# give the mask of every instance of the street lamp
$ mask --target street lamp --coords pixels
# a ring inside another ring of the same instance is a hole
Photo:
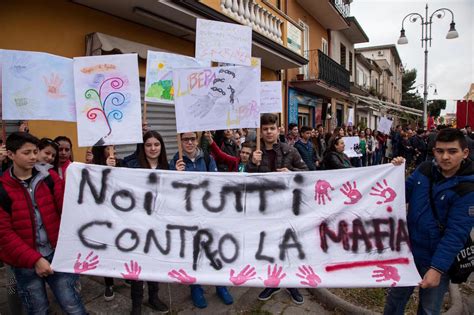
[[[427,74],[428,52],[428,41],[431,48],[431,39],[432,41],[431,33],[433,20],[433,16],[435,16],[439,19],[443,19],[447,11],[452,15],[452,20],[450,24],[450,28],[446,36],[446,39],[453,39],[459,37],[458,33],[455,28],[454,16],[453,12],[449,9],[445,8],[441,8],[435,11],[428,17],[428,4],[426,4],[425,11],[425,17],[418,13],[411,13],[405,16],[402,21],[402,27],[400,33],[400,37],[397,42],[400,45],[407,44],[409,39],[405,36],[405,32],[404,25],[405,19],[409,18],[409,21],[413,23],[417,21],[419,17],[421,20],[422,33],[421,40],[421,46],[425,49],[424,52],[425,59],[424,60],[424,81],[423,88],[424,86],[423,99],[423,121],[424,127],[427,127],[427,99],[428,95]],[[437,94],[436,87],[435,89],[435,95]]]
[[[436,96],[438,95],[437,91],[437,87],[434,83],[430,83],[428,86],[428,89],[433,88],[434,90],[434,91],[433,95]],[[416,87],[416,94],[420,94],[418,89],[424,87],[424,86],[425,85],[421,84]]]

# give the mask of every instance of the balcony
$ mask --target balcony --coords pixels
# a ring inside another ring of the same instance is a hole
[[[297,0],[295,1],[325,28],[334,31],[346,29],[349,25],[345,18],[349,16],[350,12],[350,5],[348,4],[351,0]]]
[[[323,51],[318,50],[318,63],[319,67],[318,76],[319,79],[324,81],[330,85],[335,87],[345,92],[349,92],[350,88],[350,75],[349,71],[322,52]]]
[[[345,0],[331,0],[331,3],[338,11],[344,18],[346,18],[350,16],[350,2],[352,2],[353,1]]]

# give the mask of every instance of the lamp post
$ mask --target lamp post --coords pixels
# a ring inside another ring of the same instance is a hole
[[[446,39],[453,39],[459,36],[455,28],[454,13],[450,9],[444,8],[437,9],[430,15],[428,15],[428,4],[426,4],[425,11],[425,17],[418,13],[410,13],[405,16],[402,21],[402,27],[400,33],[400,37],[397,42],[400,45],[407,44],[408,40],[405,34],[404,23],[407,18],[413,23],[420,19],[422,29],[421,44],[424,49],[424,81],[423,85],[424,89],[423,96],[423,122],[425,129],[427,126],[427,103],[428,91],[427,76],[428,54],[428,41],[431,48],[431,42],[432,38],[431,36],[433,17],[435,16],[439,19],[443,19],[447,12],[451,13],[452,19],[450,24],[450,28],[446,36]]]

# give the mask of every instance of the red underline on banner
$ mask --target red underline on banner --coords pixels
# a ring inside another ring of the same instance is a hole
[[[351,262],[345,263],[335,264],[328,266],[325,267],[326,271],[329,272],[341,270],[345,269],[349,269],[361,267],[374,266],[384,265],[399,264],[409,264],[409,259],[407,258],[395,258],[397,259],[379,260],[367,261]]]

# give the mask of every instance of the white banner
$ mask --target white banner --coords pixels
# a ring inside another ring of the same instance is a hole
[[[50,54],[38,52],[9,50],[0,50],[2,66],[0,75],[2,92],[2,106],[3,120],[47,120],[76,121],[73,76],[73,60],[71,59]]]
[[[210,67],[210,62],[199,61],[194,58],[177,54],[151,51],[149,50],[147,54],[147,65],[145,89],[145,101],[152,102],[174,104],[174,93],[172,68]]]
[[[347,156],[351,158],[354,157],[360,157],[362,156],[360,148],[360,138],[357,136],[353,137],[343,137],[344,142],[345,146],[344,152]]]
[[[377,130],[385,134],[390,134],[391,128],[393,121],[385,117],[381,117],[378,124]]]
[[[197,19],[196,30],[196,34],[195,57],[200,60],[209,61],[222,62],[240,65],[251,66],[252,33],[252,27],[231,23],[227,23],[201,19]]]
[[[260,119],[260,68],[237,66],[233,67],[216,67],[185,69],[173,69],[173,84],[175,88],[175,101],[177,133],[195,131],[231,129],[236,128],[254,128],[259,127]]]
[[[260,113],[282,113],[282,81],[266,81],[261,83],[260,100]]]
[[[55,271],[151,281],[243,286],[290,287],[363,287],[414,286],[420,281],[408,243],[405,202],[404,167],[385,165],[346,170],[265,174],[180,172],[118,168],[73,163],[68,169],[63,211],[59,239],[52,266]]]
[[[74,81],[76,105],[78,137],[79,146],[106,145],[119,144],[142,143],[142,137],[141,104],[137,54],[124,54],[120,55],[111,55],[80,57],[74,58]]]

